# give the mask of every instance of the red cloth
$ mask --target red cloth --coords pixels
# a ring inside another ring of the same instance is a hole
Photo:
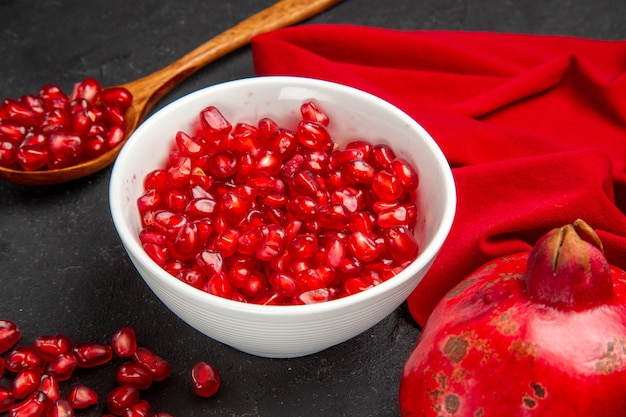
[[[304,25],[280,30],[258,36],[252,41],[255,69],[258,75],[295,75],[324,79],[356,87],[382,97],[407,112],[428,130],[442,149],[453,169],[458,195],[457,214],[450,234],[432,268],[408,301],[411,313],[422,326],[439,299],[454,285],[485,262],[501,256],[529,249],[539,236],[548,230],[582,218],[598,231],[610,262],[626,269],[626,73],[626,41],[605,41],[558,36],[446,31],[405,31],[344,25]]]

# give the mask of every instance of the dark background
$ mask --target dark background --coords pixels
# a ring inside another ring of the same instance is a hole
[[[0,318],[16,321],[23,331],[22,344],[31,343],[35,335],[65,333],[76,341],[107,342],[118,328],[129,325],[137,331],[139,342],[171,361],[174,371],[171,378],[152,387],[144,395],[157,411],[167,411],[179,416],[398,416],[397,395],[402,366],[420,333],[404,305],[373,329],[343,344],[306,358],[276,360],[253,357],[212,341],[180,321],[160,303],[141,280],[128,259],[117,236],[110,217],[107,192],[110,168],[88,178],[64,185],[43,187],[20,186],[0,181]],[[138,78],[162,67],[232,25],[273,3],[267,0],[163,0],[159,1],[139,0],[0,0],[0,94],[2,98],[37,92],[42,85],[55,82],[69,92],[73,83],[91,75],[106,85],[114,85]],[[345,23],[401,29],[443,29],[558,34],[613,40],[626,38],[626,3],[622,0],[565,1],[459,0],[346,0],[308,23]],[[249,46],[225,57],[190,77],[161,101],[156,109],[191,91],[223,81],[253,76],[252,55]],[[188,375],[190,367],[199,359],[214,363],[222,376],[222,387],[215,397],[203,400],[192,393]],[[78,372],[71,382],[89,384],[103,397],[112,386],[116,361],[100,369]],[[97,407],[77,413],[82,416],[100,416],[105,410],[102,400]],[[64,393],[71,386],[64,382]],[[9,384],[5,376],[0,383]]]

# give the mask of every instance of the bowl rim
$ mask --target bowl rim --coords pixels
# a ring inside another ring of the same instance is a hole
[[[132,259],[145,260],[142,265],[164,285],[171,286],[196,302],[239,313],[249,313],[267,317],[284,315],[287,311],[289,316],[301,316],[326,313],[366,302],[410,279],[413,275],[433,262],[449,233],[456,213],[456,188],[451,169],[441,149],[429,133],[414,119],[405,112],[389,102],[371,93],[339,83],[312,78],[293,76],[256,76],[232,80],[208,86],[181,96],[158,110],[142,122],[124,145],[114,163],[110,177],[109,192],[109,205],[113,222],[124,247]],[[160,267],[146,254],[126,222],[123,213],[124,179],[122,175],[122,165],[126,162],[140,137],[169,112],[192,101],[198,97],[235,86],[247,87],[258,86],[260,82],[264,87],[302,86],[312,88],[330,89],[371,101],[394,114],[407,126],[419,133],[434,157],[445,187],[444,198],[446,202],[439,226],[429,244],[423,247],[415,260],[395,276],[375,286],[349,296],[318,303],[298,305],[266,305],[246,303],[217,296],[193,287],[177,279]]]

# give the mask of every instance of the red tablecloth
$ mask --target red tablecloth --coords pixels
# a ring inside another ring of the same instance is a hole
[[[422,326],[439,299],[455,284],[485,262],[507,254],[528,250],[538,237],[548,230],[582,218],[598,231],[610,262],[626,269],[626,84],[626,41],[605,41],[558,36],[444,31],[404,31],[345,25],[301,25],[258,36],[252,42],[255,68],[258,75],[295,75],[324,79],[356,87],[382,97],[407,112],[428,130],[440,146],[453,169],[458,195],[457,215],[450,234],[431,270],[408,301],[411,313]]]

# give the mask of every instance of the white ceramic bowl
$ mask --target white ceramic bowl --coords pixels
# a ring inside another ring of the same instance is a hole
[[[450,230],[456,207],[456,193],[452,175],[446,160],[433,139],[416,121],[394,106],[370,94],[348,87],[318,80],[293,77],[259,77],[228,82],[202,89],[179,99],[163,108],[139,126],[120,153],[113,168],[110,184],[110,208],[116,229],[131,260],[147,284],[169,309],[194,328],[212,338],[247,353],[259,356],[281,358],[302,356],[315,353],[345,341],[365,331],[386,317],[404,301],[420,282],[435,258]],[[420,179],[418,204],[420,216],[417,221],[416,235],[420,243],[421,253],[408,267],[396,276],[370,289],[344,298],[316,304],[289,306],[262,306],[224,299],[191,287],[168,274],[149,258],[142,248],[138,236],[141,227],[136,201],[143,192],[143,180],[150,171],[162,167],[178,130],[189,131],[200,110],[209,105],[216,105],[231,122],[246,121],[253,124],[262,117],[269,116],[281,124],[298,119],[300,105],[309,98],[317,101],[332,120],[329,129],[333,139],[341,145],[358,138],[388,143],[396,153],[412,162],[418,171]]]

